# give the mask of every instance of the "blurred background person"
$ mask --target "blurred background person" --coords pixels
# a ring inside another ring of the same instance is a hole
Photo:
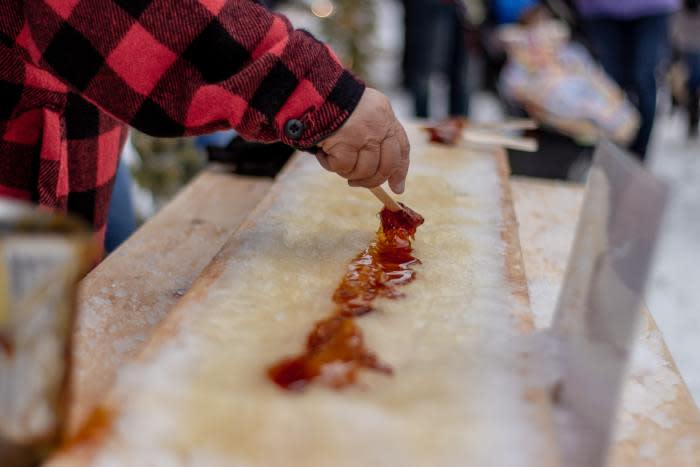
[[[698,138],[698,125],[700,117],[700,0],[685,0],[682,10],[674,16],[673,33],[674,45],[680,53],[686,69],[687,74],[685,92],[685,100],[688,116],[688,138]]]
[[[540,0],[491,0],[491,14],[494,21],[498,24],[505,24],[514,23],[520,21],[523,15],[536,7],[540,4]]]
[[[587,35],[594,52],[607,73],[629,94],[641,114],[641,124],[636,138],[629,148],[641,159],[645,158],[656,111],[657,88],[656,75],[657,69],[664,55],[668,49],[669,25],[671,14],[679,8],[679,0],[576,0],[576,5],[583,22],[583,28]]]
[[[105,252],[108,254],[115,250],[137,229],[137,221],[132,198],[133,182],[130,170],[125,161],[121,159],[118,165],[113,188],[111,201],[108,212],[105,240]]]
[[[436,70],[444,68],[447,76],[449,89],[448,112],[450,116],[468,116],[469,92],[467,70],[468,61],[465,34],[459,9],[456,0],[404,0],[405,14],[405,45],[403,63],[404,83],[412,96],[415,116],[426,119],[429,115],[430,80]]]

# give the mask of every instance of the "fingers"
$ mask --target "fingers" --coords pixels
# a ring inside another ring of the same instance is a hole
[[[321,151],[319,151],[314,154],[317,159],[319,163],[324,169],[328,171],[332,171],[328,160],[328,156],[325,152]]]
[[[359,152],[357,163],[354,169],[346,178],[349,180],[360,180],[369,178],[376,174],[379,168],[380,162],[380,144],[373,144],[369,144],[364,146]]]
[[[369,177],[358,179],[348,181],[351,186],[361,186],[370,188],[378,186],[385,182],[396,168],[401,156],[401,146],[398,139],[394,136],[389,136],[381,142],[379,154],[374,153],[373,156],[379,159],[379,165],[377,171]]]
[[[358,155],[357,150],[346,144],[338,144],[326,150],[325,160],[327,167],[321,163],[322,166],[328,170],[336,173],[346,178],[352,173],[353,173],[358,162]],[[320,158],[318,162],[322,162]]]
[[[408,171],[410,163],[410,143],[403,127],[398,123],[397,136],[401,149],[400,158],[396,168],[394,170],[389,177],[389,185],[392,191],[397,194],[403,193],[405,189],[405,181]]]

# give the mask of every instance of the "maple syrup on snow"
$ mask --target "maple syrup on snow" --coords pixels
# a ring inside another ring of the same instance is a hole
[[[424,127],[424,129],[429,135],[429,142],[439,143],[447,145],[456,145],[459,141],[461,137],[463,129],[468,125],[465,119],[458,117],[449,117],[431,126]]]
[[[416,275],[412,266],[420,261],[412,255],[411,241],[417,229],[425,220],[417,213],[402,205],[403,210],[394,212],[385,208],[380,212],[381,227],[368,247],[352,260],[345,275],[333,295],[333,301],[336,305],[335,312],[329,317],[316,323],[307,338],[306,347],[301,355],[283,360],[268,369],[268,377],[282,388],[290,390],[301,390],[314,379],[332,388],[341,388],[355,382],[360,369],[364,368],[388,374],[392,373],[391,367],[381,363],[375,354],[366,348],[362,333],[354,318],[374,311],[373,301],[379,297],[394,299],[404,295],[397,288],[412,281]]]

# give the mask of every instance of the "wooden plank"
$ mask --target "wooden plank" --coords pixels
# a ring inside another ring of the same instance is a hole
[[[140,351],[154,327],[163,319],[225,242],[269,189],[272,183],[269,179],[239,176],[225,173],[223,169],[212,166],[200,174],[167,205],[91,272],[81,283],[78,301],[79,310],[73,355],[72,402],[69,413],[69,431],[73,433],[108,390],[119,367]]]
[[[616,467],[639,466],[643,467],[696,466],[700,457],[700,414],[650,313],[645,306],[643,322],[623,395],[623,410],[619,416],[615,444],[610,465]],[[538,328],[546,328],[550,322],[568,258],[583,197],[583,186],[573,184],[520,178],[511,179],[516,214],[520,222],[520,235],[532,306]]]
[[[422,278],[405,287],[406,298],[381,303],[381,312],[362,318],[362,327],[372,348],[397,370],[396,378],[364,373],[361,386],[338,392],[316,387],[301,395],[283,393],[263,378],[266,364],[298,350],[312,324],[329,313],[330,295],[348,260],[366,245],[376,226],[377,203],[367,191],[348,188],[333,175],[324,173],[312,162],[301,158],[228,242],[155,334],[135,365],[121,374],[109,399],[101,407],[108,423],[57,457],[52,465],[83,465],[96,455],[103,461],[126,464],[147,458],[153,463],[206,463],[212,465],[302,465],[306,467],[336,465],[384,465],[556,465],[556,451],[544,392],[529,387],[525,354],[519,340],[531,326],[526,290],[509,199],[503,153],[464,154],[464,150],[430,147],[416,143],[414,135],[414,164],[405,201],[430,217],[416,240]]]

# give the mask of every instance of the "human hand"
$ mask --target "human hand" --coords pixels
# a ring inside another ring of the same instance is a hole
[[[354,111],[340,129],[319,143],[321,150],[315,155],[325,169],[336,173],[347,179],[350,186],[375,187],[388,180],[392,192],[399,194],[405,190],[405,180],[409,166],[409,156],[410,146],[405,130],[396,118],[388,98],[377,90],[367,87]]]

